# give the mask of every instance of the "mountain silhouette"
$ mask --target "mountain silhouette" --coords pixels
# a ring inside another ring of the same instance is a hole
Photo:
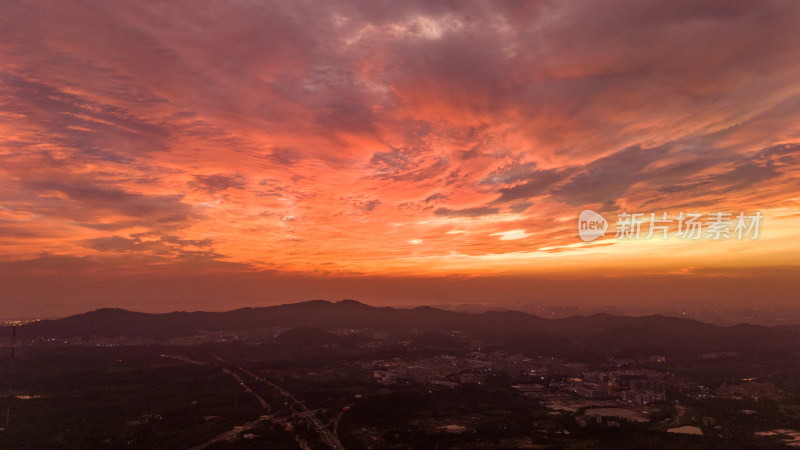
[[[428,307],[406,309],[370,306],[353,300],[334,301],[314,300],[305,302],[257,308],[245,308],[224,312],[177,312],[153,314],[106,308],[55,320],[45,320],[18,327],[17,334],[21,339],[89,337],[114,337],[119,336],[160,339],[195,335],[206,332],[247,330],[281,327],[298,329],[282,338],[288,345],[295,336],[299,345],[305,340],[314,344],[335,342],[337,337],[327,332],[338,329],[372,329],[400,333],[448,333],[455,330],[493,342],[509,342],[525,348],[525,342],[537,349],[567,343],[582,347],[613,349],[637,348],[655,352],[668,352],[677,348],[703,350],[768,348],[791,350],[800,350],[800,327],[772,327],[743,324],[725,327],[704,323],[694,320],[656,315],[639,317],[616,316],[607,314],[548,319],[517,311],[495,311],[480,313],[455,312]],[[10,326],[1,330],[4,335],[10,335]]]

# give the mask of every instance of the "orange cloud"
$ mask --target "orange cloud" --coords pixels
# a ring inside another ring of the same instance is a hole
[[[419,2],[386,5],[288,2],[221,5],[177,2],[158,6],[134,3],[42,3],[34,1],[5,5],[0,22],[0,258],[13,271],[68,272],[76,258],[95,271],[220,271],[393,276],[520,274],[563,276],[602,268],[603,274],[678,273],[686,267],[797,266],[797,230],[800,154],[800,68],[796,55],[800,9],[795,4],[700,5],[692,3],[585,4],[461,4],[449,7]],[[586,207],[611,216],[623,211],[764,212],[768,224],[758,245],[619,243],[584,245],[576,237],[577,214]]]

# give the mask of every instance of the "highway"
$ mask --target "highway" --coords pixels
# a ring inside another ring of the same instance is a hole
[[[299,400],[291,393],[277,385],[255,374],[240,366],[236,366],[238,370],[248,375],[258,382],[264,383],[276,390],[285,398],[292,400],[292,404],[288,405],[293,414],[297,417],[305,419],[310,425],[316,429],[324,443],[334,450],[343,450],[344,447],[334,432],[328,429],[316,416],[315,411],[309,410],[305,404]],[[220,358],[215,355],[218,360],[225,361]],[[295,406],[299,407],[300,411],[296,410]],[[336,421],[338,423],[338,417]]]
[[[236,371],[243,373],[260,383],[264,383],[277,391],[286,399],[291,400],[287,405],[293,416],[304,420],[316,430],[324,443],[333,450],[344,450],[344,447],[337,437],[336,432],[343,412],[340,411],[335,419],[327,425],[323,424],[316,414],[319,410],[311,410],[291,393],[277,385],[259,376],[240,366],[235,366],[217,355],[213,355],[216,360],[226,366],[220,367],[222,371],[236,379],[244,390],[253,396],[265,410],[272,411],[272,407],[257,393],[253,391]],[[274,415],[262,416],[258,419],[220,434],[200,445],[193,448],[193,450],[202,450],[215,443],[234,438],[245,430],[253,428],[263,421],[278,420]],[[201,365],[201,362],[177,355],[161,355],[170,358],[196,365]],[[298,444],[304,448],[308,447],[307,443],[297,436]],[[327,428],[332,425],[332,430]]]
[[[235,427],[231,430],[221,433],[210,440],[193,448],[193,450],[201,450],[206,448],[217,442],[233,439],[243,431],[256,427],[259,423],[272,420],[272,416],[262,415],[260,418],[240,426]],[[230,375],[239,382],[240,386],[257,400],[264,410],[271,411],[271,406],[257,393],[253,391],[237,373],[224,367],[220,367],[222,371]],[[174,359],[183,362],[195,365],[204,365],[204,363],[181,356],[177,355],[165,355],[163,357]],[[223,360],[215,355],[220,362],[228,363]]]
[[[222,368],[222,370],[235,378],[239,382],[243,389],[255,397],[259,402],[262,408],[267,409],[269,412],[271,409],[270,405],[258,394],[252,390],[249,386],[246,385],[244,381],[239,375],[232,371],[226,368]]]
[[[262,416],[261,418],[247,423],[243,425],[235,427],[231,430],[222,433],[207,441],[202,444],[192,448],[191,450],[202,450],[210,446],[215,443],[235,438],[242,432],[255,427],[262,422],[271,420],[272,416]]]

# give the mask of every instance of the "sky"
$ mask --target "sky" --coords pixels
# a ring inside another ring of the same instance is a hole
[[[538,304],[667,304],[674,302],[768,306],[800,303],[800,3],[769,1],[502,2],[232,1],[141,2],[0,0],[0,316],[59,316],[107,306],[149,311],[219,310],[322,298],[352,298],[379,305],[439,303]],[[680,239],[671,227],[669,239],[617,239],[614,224],[624,212],[676,216],[680,213],[762,215],[757,239]],[[578,214],[587,208],[604,216],[611,225],[606,235],[587,243],[578,236]]]

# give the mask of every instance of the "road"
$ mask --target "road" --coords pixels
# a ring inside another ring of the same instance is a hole
[[[220,434],[198,446],[192,448],[191,450],[202,450],[210,446],[215,443],[235,438],[242,432],[256,427],[259,423],[272,420],[271,416],[262,416],[261,418],[247,423],[243,425],[235,427],[231,430]]]
[[[328,429],[315,415],[315,411],[309,410],[305,404],[299,400],[292,394],[279,386],[255,374],[240,366],[236,366],[238,370],[248,375],[258,382],[264,383],[276,390],[284,397],[293,401],[289,408],[295,416],[306,420],[311,426],[315,428],[326,445],[335,450],[343,450],[344,447],[334,432]],[[218,360],[229,363],[215,355]],[[299,407],[300,411],[295,410],[295,404]],[[336,423],[338,426],[338,418]]]
[[[166,354],[162,354],[161,356],[165,358],[168,358],[173,359],[195,365],[201,365],[208,364],[202,362],[190,359],[190,358],[178,355]]]
[[[259,423],[272,420],[272,416],[262,415],[260,418],[240,426],[235,427],[231,430],[222,433],[200,445],[192,448],[198,450],[204,449],[215,443],[231,439],[236,437],[243,431],[256,427]],[[224,367],[220,367],[222,371],[230,375],[239,382],[240,386],[257,400],[263,409],[267,411],[271,411],[271,406],[257,393],[253,391],[237,373]],[[195,365],[204,365],[204,363],[197,361],[178,355],[161,355],[164,357]],[[219,361],[226,362],[220,358],[217,357]]]
[[[249,386],[246,385],[244,381],[239,375],[232,371],[226,368],[222,368],[223,371],[228,374],[235,378],[239,382],[243,389],[255,397],[259,402],[262,408],[267,409],[269,412],[271,409],[270,405],[258,394],[252,390]]]
[[[264,383],[276,390],[285,398],[293,402],[287,406],[293,416],[307,421],[318,433],[323,442],[334,450],[344,450],[344,446],[340,442],[336,433],[342,412],[338,414],[334,421],[327,425],[323,424],[316,416],[317,410],[311,410],[291,393],[277,385],[239,366],[235,366],[217,355],[213,355],[216,360],[229,367],[220,367],[222,371],[235,378],[243,389],[256,398],[262,408],[268,411],[272,410],[271,406],[257,393],[250,388],[236,370],[249,376],[259,383]],[[232,430],[219,434],[212,439],[194,448],[198,450],[206,448],[214,443],[234,438],[243,431],[254,427],[261,422],[276,419],[272,416],[263,416],[258,419],[236,427]],[[204,364],[200,362],[176,355],[162,355],[162,356],[197,365]],[[309,445],[298,436],[296,436],[301,447],[305,448]],[[333,425],[333,431],[328,429],[328,425]]]

